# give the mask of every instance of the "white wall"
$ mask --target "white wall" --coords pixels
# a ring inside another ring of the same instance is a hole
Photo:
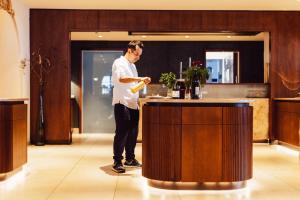
[[[30,55],[29,46],[29,8],[23,4],[18,0],[12,0],[12,6],[16,16],[13,17],[1,8],[0,11],[0,76],[0,98],[29,98],[29,82],[29,62],[27,62],[27,66],[23,70],[21,67],[21,60],[25,58],[29,60]]]
[[[0,9],[0,98],[30,98],[30,75],[29,60],[30,56],[29,23],[29,8],[23,4],[18,0],[12,0],[12,6],[15,13],[13,18],[12,16],[2,9]],[[21,66],[21,60],[26,58],[27,62],[27,66],[23,69]],[[29,142],[30,130],[30,120],[28,120],[27,127],[28,140]],[[28,119],[30,118],[29,113],[30,103],[28,100]]]

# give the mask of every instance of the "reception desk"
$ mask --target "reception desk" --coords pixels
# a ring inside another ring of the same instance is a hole
[[[0,179],[5,178],[6,174],[15,170],[19,168],[27,162],[27,105],[23,102],[28,99],[0,99]]]
[[[148,99],[143,106],[143,139],[142,150],[143,160],[142,175],[150,180],[180,182],[241,182],[252,178],[252,130],[253,110],[248,101],[238,101],[210,99],[211,100]]]

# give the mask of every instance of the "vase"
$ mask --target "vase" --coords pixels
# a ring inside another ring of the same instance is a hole
[[[40,84],[39,95],[38,116],[37,131],[37,135],[35,143],[36,146],[41,146],[45,145],[45,135],[44,118],[44,106],[43,89],[43,84]]]
[[[170,88],[168,88],[167,93],[167,97],[172,97],[172,89]]]

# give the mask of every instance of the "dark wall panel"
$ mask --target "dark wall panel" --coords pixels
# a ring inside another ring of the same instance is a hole
[[[158,83],[160,74],[164,72],[174,72],[179,79],[179,66],[180,62],[183,62],[183,71],[188,67],[188,58],[191,57],[193,61],[195,60],[199,60],[205,63],[205,51],[214,51],[218,50],[221,51],[225,50],[230,51],[239,51],[240,53],[241,83],[263,83],[264,74],[263,63],[263,42],[229,42],[219,41],[207,42],[203,41],[191,42],[167,41],[158,42],[152,41],[144,41],[144,47],[143,54],[140,60],[136,64],[138,72],[140,76],[150,76],[152,79],[152,83]],[[124,50],[128,42],[124,41],[73,41],[71,44],[71,52],[72,80],[76,80],[76,82],[80,82],[81,74],[76,74],[81,67],[81,50]]]

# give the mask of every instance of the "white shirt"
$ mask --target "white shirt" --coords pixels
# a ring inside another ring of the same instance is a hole
[[[123,56],[121,56],[121,57],[115,60],[112,66],[112,81],[114,86],[113,90],[113,94],[112,105],[114,105],[120,103],[131,109],[138,109],[138,101],[139,93],[133,93],[129,90],[131,88],[137,84],[139,82],[124,83],[120,83],[119,79],[126,76],[127,77],[138,77],[138,72],[137,74],[136,66],[132,63],[131,63]]]

